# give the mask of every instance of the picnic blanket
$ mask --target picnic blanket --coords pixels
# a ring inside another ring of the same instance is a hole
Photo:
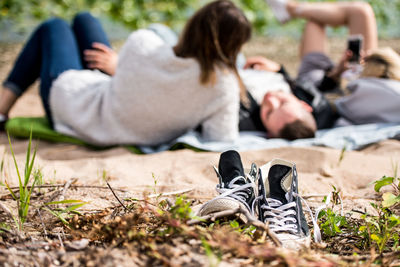
[[[400,139],[400,124],[368,124],[364,125],[353,125],[317,131],[315,138],[305,139],[300,139],[292,141],[281,139],[267,139],[265,133],[261,132],[241,132],[239,137],[234,143],[230,142],[208,142],[203,140],[198,132],[191,131],[169,143],[156,146],[138,146],[126,145],[125,147],[133,153],[154,153],[169,150],[174,150],[187,148],[198,151],[209,151],[220,152],[232,149],[240,151],[254,150],[292,146],[297,147],[320,146],[329,147],[338,149],[357,150],[374,143],[384,140],[393,138]],[[6,125],[6,129],[11,136],[21,138],[29,138],[31,130],[33,138],[53,142],[69,143],[86,146],[96,149],[105,149],[110,147],[96,147],[76,138],[58,133],[51,128],[46,118],[42,117],[17,117],[9,120]]]

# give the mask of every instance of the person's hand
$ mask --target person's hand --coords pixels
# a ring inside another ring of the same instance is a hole
[[[244,69],[252,68],[252,69],[269,71],[272,72],[277,72],[279,71],[281,67],[280,64],[274,61],[273,61],[261,56],[253,56],[255,57],[251,57],[247,58],[246,65],[245,63]]]
[[[351,58],[353,54],[352,51],[348,50],[346,50],[342,56],[338,63],[328,74],[329,77],[335,80],[339,80],[343,72],[350,68],[350,64],[349,61]]]
[[[87,63],[88,67],[91,69],[98,69],[112,76],[115,72],[117,66],[118,58],[118,54],[113,50],[109,47],[101,43],[96,43],[96,42],[92,44],[93,49],[88,49],[84,50],[84,59]]]

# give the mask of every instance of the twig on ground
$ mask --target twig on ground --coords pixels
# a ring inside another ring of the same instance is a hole
[[[47,202],[51,202],[53,201],[60,196],[60,199],[61,201],[64,200],[64,195],[67,189],[71,186],[73,182],[76,182],[77,178],[73,178],[63,184],[63,189],[57,191],[52,194]],[[41,207],[45,205],[43,203],[43,205]]]
[[[233,215],[239,212],[240,212],[240,208],[238,208],[234,209],[226,210],[222,211],[213,213],[200,217],[196,219],[189,220],[187,223],[189,225],[193,225],[198,224],[205,221],[209,221],[209,220],[214,222],[216,219]]]
[[[306,195],[302,196],[303,199],[316,198],[324,197],[327,195],[321,194],[309,194],[311,195]]]
[[[366,212],[354,209],[351,210],[351,211],[365,215],[366,214],[368,214]]]
[[[122,202],[116,194],[109,183],[106,181],[106,183],[109,188],[114,196],[121,205],[125,210],[125,211],[129,210],[127,208]]]
[[[0,231],[1,230],[16,237],[21,241],[24,240],[24,236],[22,234],[21,235],[19,231],[14,231],[7,229],[3,227],[0,227]]]
[[[367,197],[357,196],[345,195],[340,198],[345,199],[361,199],[372,200],[376,200],[380,198],[376,197]],[[325,194],[311,194],[309,195],[305,195],[301,197],[305,199],[314,198],[322,198],[328,196]]]
[[[73,184],[69,187],[74,188],[86,188],[103,189],[110,189],[106,186],[102,186],[88,185],[75,185]],[[35,185],[35,188],[54,188],[61,187],[65,186],[65,182],[64,184],[42,185]],[[115,191],[127,192],[127,190],[118,188],[114,188]],[[11,187],[11,189],[19,189],[19,187],[18,187],[14,186],[16,187]],[[27,188],[30,188],[30,186],[27,186]],[[74,179],[76,179],[75,177]]]
[[[149,198],[153,198],[166,196],[170,196],[182,194],[190,192],[194,190],[195,189],[190,188],[188,189],[186,189],[177,191],[162,193],[156,194],[152,194],[147,197]]]
[[[61,230],[64,240],[66,238],[65,233],[62,227]]]
[[[355,262],[356,260],[360,261],[364,261],[372,259],[374,260],[374,259],[378,256],[373,253],[369,254],[361,255],[352,256],[354,255],[351,255],[347,256],[343,255],[339,258],[346,261]],[[394,258],[395,259],[400,256],[400,252],[399,251],[395,251],[393,252],[383,253],[381,256],[386,259]],[[397,265],[392,265],[395,266]]]
[[[73,178],[71,179],[65,183],[65,184],[61,193],[60,194],[60,199],[61,201],[64,200],[66,191],[67,191],[70,186],[78,180],[77,178]]]
[[[4,228],[5,227],[0,227],[0,230],[10,234],[15,234],[13,232],[8,229]]]
[[[46,230],[44,222],[40,212],[40,209],[37,209],[37,212],[41,221],[42,227],[44,231],[44,235],[47,237],[48,235],[47,230]]]
[[[0,207],[13,221],[14,219],[14,217],[9,208],[2,203],[0,201]]]
[[[61,237],[60,233],[56,234],[58,235],[58,237],[61,247],[64,248],[64,245],[62,240]]]

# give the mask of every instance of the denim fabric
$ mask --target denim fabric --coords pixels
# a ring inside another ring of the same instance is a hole
[[[52,83],[63,71],[74,69],[79,70],[87,67],[82,62],[82,58],[83,50],[90,48],[93,42],[101,42],[110,47],[108,39],[98,20],[88,13],[84,12],[77,15],[74,19],[72,27],[62,19],[56,18],[50,19],[41,24],[32,34],[17,59],[12,70],[3,85],[18,96],[22,95],[31,84],[35,82],[38,77],[41,81],[40,90],[40,94],[46,114],[51,122],[51,112],[49,106],[49,96]]]
[[[102,27],[100,21],[87,12],[83,12],[76,15],[73,21],[72,26],[73,31],[78,44],[79,49],[83,67],[87,70],[87,65],[83,58],[83,51],[87,49],[91,49],[93,42],[103,43],[109,47],[111,47],[110,43],[107,36]]]

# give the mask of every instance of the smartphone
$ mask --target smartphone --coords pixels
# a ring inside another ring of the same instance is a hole
[[[360,60],[360,54],[362,47],[363,40],[363,36],[361,35],[350,35],[348,39],[348,50],[352,51],[352,56],[349,61],[353,63],[358,63]]]

